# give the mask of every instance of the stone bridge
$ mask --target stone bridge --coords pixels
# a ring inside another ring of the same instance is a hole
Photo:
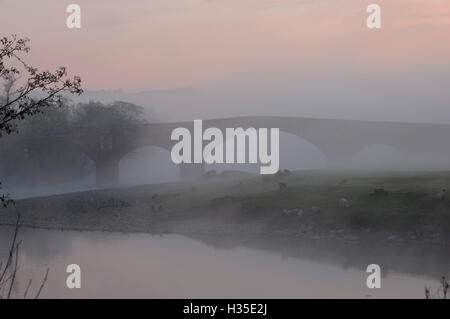
[[[209,127],[216,127],[225,132],[225,128],[279,128],[281,132],[285,132],[301,137],[315,146],[333,163],[344,163],[352,158],[358,152],[367,146],[379,144],[388,145],[411,157],[420,157],[424,154],[428,154],[438,161],[450,163],[450,124],[440,124],[387,122],[331,119],[299,118],[260,116],[203,120],[203,130]],[[75,143],[81,146],[85,152],[95,163],[98,183],[116,183],[119,175],[119,162],[127,154],[138,148],[146,146],[157,146],[170,151],[175,142],[170,139],[172,130],[178,127],[186,127],[193,133],[193,122],[153,123],[132,126],[114,127],[110,129],[82,129],[77,132],[61,131],[55,130],[32,138],[62,138],[67,139],[67,143]],[[203,164],[182,164],[180,170],[181,176],[190,176],[201,173],[204,169]]]

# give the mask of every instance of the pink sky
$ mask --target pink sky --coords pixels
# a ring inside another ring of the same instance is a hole
[[[298,77],[308,72],[321,73],[333,72],[348,73],[392,72],[414,68],[450,68],[450,0],[386,0],[380,1],[338,0],[151,0],[112,1],[108,0],[43,0],[35,1],[13,0],[0,0],[0,25],[1,35],[15,34],[30,37],[32,49],[28,61],[44,69],[66,64],[71,73],[81,75],[85,89],[110,89],[121,88],[132,91],[186,87],[203,87],[231,84],[259,79]],[[80,4],[82,12],[82,30],[68,30],[65,24],[67,14],[64,9],[70,3]],[[369,3],[378,3],[382,9],[382,29],[370,31],[365,25],[367,14],[365,10]]]

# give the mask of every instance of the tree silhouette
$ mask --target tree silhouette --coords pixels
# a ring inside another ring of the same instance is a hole
[[[41,113],[46,106],[55,105],[61,105],[64,99],[61,93],[66,92],[79,95],[82,93],[81,84],[81,79],[76,76],[72,78],[68,77],[65,67],[61,67],[53,72],[40,70],[27,64],[22,57],[30,52],[29,39],[25,38],[19,38],[15,35],[11,35],[13,36],[0,38],[0,81],[4,82],[4,90],[5,96],[0,98],[0,137],[6,134],[10,134],[17,131],[17,122],[37,113]],[[0,195],[0,202],[5,206],[11,202],[6,195]]]

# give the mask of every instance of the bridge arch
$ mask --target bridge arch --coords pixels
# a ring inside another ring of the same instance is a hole
[[[179,166],[173,163],[170,159],[170,151],[163,147],[147,145],[135,149],[122,156],[119,161],[119,183],[130,184],[157,183],[176,182],[179,178]]]

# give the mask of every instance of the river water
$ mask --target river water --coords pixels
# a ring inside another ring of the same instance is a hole
[[[343,265],[342,261],[334,262],[329,259],[311,257],[310,249],[301,249],[292,255],[272,249],[268,250],[242,244],[222,246],[179,235],[124,234],[120,233],[63,231],[22,228],[19,235],[22,240],[17,284],[13,292],[14,297],[22,297],[30,278],[33,282],[28,296],[34,296],[45,273],[46,267],[50,268],[48,279],[40,298],[424,298],[424,286],[438,288],[439,273],[434,275],[393,271],[383,275],[380,289],[369,289],[366,285],[367,274],[362,266]],[[81,268],[81,289],[69,289],[66,285],[66,267],[70,264],[78,264]],[[3,260],[13,231],[10,227],[0,227],[0,255]]]

